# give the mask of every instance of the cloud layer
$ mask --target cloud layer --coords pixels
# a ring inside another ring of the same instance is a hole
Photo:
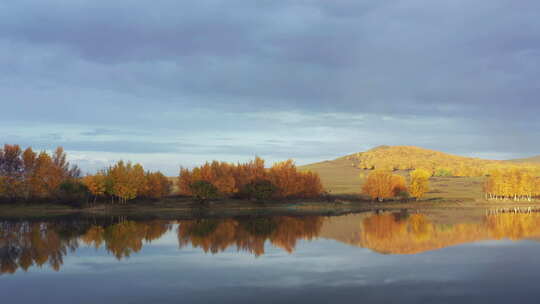
[[[263,1],[249,2],[236,0],[187,2],[166,0],[158,3],[123,1],[108,2],[51,0],[37,1],[19,0],[0,3],[0,139],[47,148],[61,143],[72,153],[110,160],[137,155],[133,160],[149,161],[154,153],[162,155],[163,161],[153,161],[157,167],[192,165],[208,158],[242,160],[257,154],[275,160],[292,157],[301,163],[354,152],[380,144],[412,144],[463,154],[508,157],[538,154],[540,149],[536,136],[540,131],[538,94],[540,66],[540,2],[497,0],[484,2],[415,0],[409,1]]]

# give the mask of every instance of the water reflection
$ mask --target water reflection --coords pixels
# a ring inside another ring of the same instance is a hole
[[[258,256],[264,254],[265,243],[268,241],[273,245],[282,249],[290,253],[294,251],[297,241],[301,239],[308,240],[314,239],[319,235],[323,222],[324,218],[319,216],[291,217],[282,216],[278,217],[244,217],[228,219],[209,219],[186,221],[180,221],[178,229],[178,237],[180,248],[188,245],[198,248],[202,248],[205,252],[217,253],[225,250],[231,246],[235,246],[240,250],[248,252]]]
[[[480,223],[463,223],[448,225],[434,224],[423,214],[413,214],[405,218],[391,214],[387,214],[369,217],[363,223],[363,237],[361,246],[383,253],[400,254],[411,254],[438,249],[455,245],[486,240],[495,240],[506,239],[517,240],[540,237],[540,214],[520,214],[509,213],[486,216]]]
[[[460,244],[488,240],[509,239],[513,240],[532,239],[540,237],[540,214],[509,214],[489,215],[475,222],[448,224],[437,224],[426,215],[402,212],[376,214],[372,213],[354,214],[336,217],[307,216],[303,217],[282,216],[264,217],[240,217],[220,219],[198,219],[173,221],[163,220],[134,221],[123,218],[82,218],[60,219],[52,221],[0,221],[0,274],[11,274],[19,270],[27,271],[33,266],[47,266],[56,271],[60,270],[65,256],[78,250],[82,245],[102,249],[120,260],[139,252],[145,246],[169,233],[176,235],[180,249],[187,247],[199,248],[206,253],[216,254],[232,248],[258,256],[263,255],[267,244],[293,254],[300,240],[329,239],[387,254],[414,254]]]

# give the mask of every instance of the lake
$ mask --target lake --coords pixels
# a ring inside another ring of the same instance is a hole
[[[474,219],[450,220],[421,213],[403,210],[398,212],[369,212],[336,216],[245,216],[229,218],[204,218],[171,220],[145,219],[111,216],[69,216],[46,219],[0,220],[0,285],[1,303],[341,303],[538,303],[540,295],[540,214],[501,214],[480,216]]]

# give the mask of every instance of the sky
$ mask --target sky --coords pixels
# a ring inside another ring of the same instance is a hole
[[[222,0],[181,1],[1,0],[0,5],[0,143],[12,143],[49,150],[59,145],[65,148],[71,160],[89,172],[120,159],[140,162],[147,168],[176,174],[180,166],[191,167],[207,160],[246,161],[258,154],[270,163],[291,158],[302,164],[329,159],[383,145],[415,145],[461,155],[501,159],[540,155],[540,104],[537,98],[540,91],[540,2],[532,0],[498,0],[480,1],[458,0],[336,0],[258,1]]]

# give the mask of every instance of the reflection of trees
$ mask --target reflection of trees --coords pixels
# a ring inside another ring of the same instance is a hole
[[[67,229],[60,224],[54,223],[36,223],[22,222],[18,223],[4,222],[0,224],[0,273],[13,273],[19,268],[27,271],[32,265],[41,266],[48,263],[52,269],[58,271],[63,262],[63,257],[67,254],[68,250],[73,251],[77,249],[78,245],[76,238],[70,238],[68,234],[63,234]]]
[[[69,252],[75,251],[79,245],[79,239],[86,244],[98,248],[103,245],[119,259],[128,256],[133,252],[137,252],[143,247],[143,241],[149,242],[162,236],[172,225],[167,222],[161,221],[134,222],[130,221],[107,221],[100,224],[96,223],[91,223],[86,220],[73,220],[75,221],[51,222],[0,222],[0,273],[14,273],[19,269],[26,271],[32,266],[43,266],[47,264],[54,270],[58,271],[63,263],[64,256]]]
[[[490,237],[494,239],[500,239],[507,238],[513,240],[520,240],[520,239],[536,237],[540,236],[540,214],[535,213],[529,214],[504,213],[504,214],[486,216],[485,224],[488,228]]]
[[[60,270],[65,255],[78,249],[80,240],[83,244],[97,248],[104,248],[118,259],[122,259],[140,251],[146,243],[160,238],[174,226],[172,222],[162,220],[136,221],[121,219],[98,220],[94,219],[81,219],[69,221],[33,222],[0,222],[0,273],[13,273],[20,269],[25,271],[34,265],[39,267],[47,265],[54,270]],[[330,238],[373,249],[378,252],[396,254],[406,254],[417,253],[475,241],[506,238],[514,240],[540,237],[540,214],[503,214],[486,216],[484,220],[476,223],[463,223],[452,225],[442,225],[434,223],[427,217],[421,214],[408,214],[403,212],[376,214],[363,218],[349,218],[350,229],[346,233],[355,237],[355,242],[344,241],[339,235],[325,236]],[[315,216],[299,217],[287,216],[265,217],[252,217],[251,216],[221,219],[202,219],[177,221],[178,226],[177,235],[180,247],[190,246],[201,248],[204,252],[217,253],[222,252],[231,247],[259,256],[264,254],[266,242],[290,253],[294,251],[299,240],[310,240],[319,236],[324,222],[328,219],[325,224],[333,225],[335,231],[344,231],[345,227],[339,225],[347,222],[342,218],[326,218]]]
[[[231,246],[235,246],[239,250],[246,251],[257,256],[264,254],[264,246],[267,240],[273,245],[281,248],[290,253],[294,250],[297,241],[301,239],[309,240],[317,236],[322,226],[323,218],[315,216],[305,217],[296,217],[281,216],[277,217],[243,217],[227,219],[212,219],[183,221],[179,221],[178,234],[179,243],[181,247],[189,245],[197,248],[201,248],[206,252],[216,253],[221,252]]]
[[[502,214],[486,216],[483,222],[475,223],[463,223],[452,225],[438,225],[431,222],[424,214],[413,214],[407,217],[399,216],[393,213],[384,213],[386,214],[373,215],[365,219],[362,224],[362,233],[359,245],[382,253],[403,254],[417,253],[475,241],[506,238],[516,240],[540,236],[540,214]]]
[[[86,219],[82,220],[48,222],[0,222],[0,273],[13,273],[20,269],[25,271],[34,266],[42,266],[47,264],[57,272],[63,263],[64,256],[69,252],[75,251],[79,246],[79,242],[97,248],[103,248],[120,260],[140,251],[144,244],[160,238],[174,226],[171,222],[162,220],[142,221],[133,221],[122,219],[101,220]],[[266,241],[289,252],[293,251],[299,239],[311,239],[317,236],[322,225],[322,217],[240,217],[240,218],[185,220],[178,222],[178,238],[180,246],[190,245],[201,248],[206,252],[218,253],[223,251],[230,246],[235,246],[239,249],[258,255],[263,255]]]
[[[143,246],[143,242],[149,242],[159,238],[171,228],[171,224],[166,221],[153,221],[146,222],[124,221],[105,227],[94,225],[88,229],[86,233],[80,238],[84,243],[98,248],[105,243],[105,248],[118,259],[130,256],[134,252],[139,252]]]

